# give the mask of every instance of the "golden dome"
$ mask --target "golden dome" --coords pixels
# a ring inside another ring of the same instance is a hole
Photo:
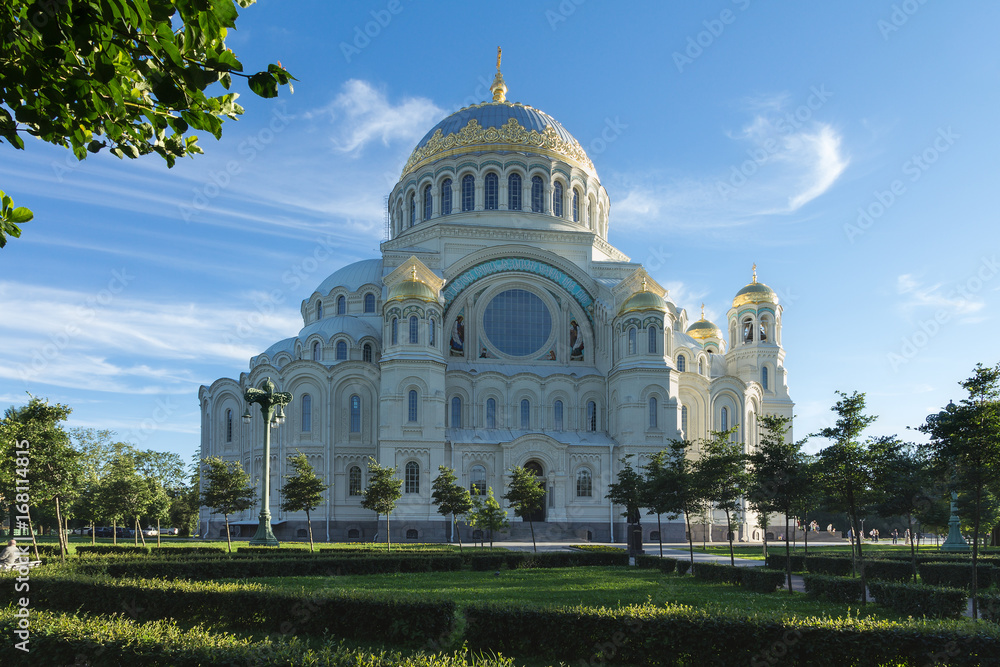
[[[736,308],[746,304],[771,303],[778,304],[778,297],[774,291],[765,284],[757,282],[756,269],[755,263],[753,269],[753,278],[751,283],[747,285],[738,292],[733,301],[733,307]]]
[[[624,302],[619,312],[619,316],[629,312],[654,310],[660,312],[668,312],[663,298],[652,292],[645,290],[645,280],[643,280],[643,290],[635,293]]]
[[[686,331],[686,334],[697,340],[702,341],[713,338],[722,340],[722,331],[713,323],[705,319],[704,314],[704,304],[702,304],[702,312],[701,319],[691,324]]]
[[[417,279],[416,274],[416,267],[414,266],[412,271],[411,278],[396,284],[390,289],[387,301],[408,299],[412,298],[430,302],[436,302],[438,298],[435,290],[425,283]]]

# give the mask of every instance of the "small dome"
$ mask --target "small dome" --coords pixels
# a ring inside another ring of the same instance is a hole
[[[765,284],[757,282],[756,269],[756,265],[753,266],[753,278],[751,283],[747,285],[738,292],[733,301],[733,307],[737,308],[745,304],[770,303],[778,304],[778,298],[775,292]]]
[[[387,301],[410,299],[408,298],[413,298],[429,302],[436,302],[438,299],[437,295],[431,287],[425,283],[415,279],[410,279],[396,284],[390,289]]]
[[[697,340],[702,341],[713,338],[722,340],[722,332],[715,324],[703,318],[690,325],[686,331],[687,335]]]
[[[635,293],[624,302],[620,310],[619,316],[628,312],[653,310],[661,312],[668,312],[663,298],[652,292],[643,290]]]

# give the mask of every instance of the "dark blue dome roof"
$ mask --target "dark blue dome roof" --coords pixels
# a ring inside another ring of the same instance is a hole
[[[562,125],[548,114],[528,106],[503,102],[498,103],[485,103],[463,109],[448,116],[432,128],[417,144],[418,149],[426,145],[437,130],[441,130],[442,136],[459,132],[472,119],[476,119],[480,126],[487,128],[499,128],[505,124],[509,118],[515,118],[519,124],[527,130],[534,130],[542,134],[546,126],[551,126],[561,140],[571,144],[577,142]]]

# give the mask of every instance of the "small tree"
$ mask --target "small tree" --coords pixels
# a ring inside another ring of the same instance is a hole
[[[528,521],[531,533],[534,551],[537,552],[533,527],[532,514],[541,508],[545,492],[543,487],[539,483],[535,473],[525,468],[519,466],[511,469],[511,478],[508,484],[507,492],[503,497],[513,509],[516,516]]]
[[[735,566],[734,547],[733,543],[734,529],[743,518],[743,506],[742,499],[750,483],[746,457],[743,453],[741,444],[733,440],[734,428],[727,431],[713,432],[711,438],[702,440],[702,457],[695,465],[696,475],[701,478],[704,494],[704,500],[716,508],[725,512],[727,524],[727,537],[730,547],[731,565]]]
[[[432,496],[434,502],[438,507],[438,512],[446,517],[451,515],[452,519],[451,524],[455,529],[459,537],[460,551],[462,550],[461,532],[457,527],[458,518],[468,513],[473,506],[469,490],[457,483],[457,478],[453,469],[440,464],[439,474],[435,479],[432,487],[433,491]]]
[[[228,550],[232,552],[231,537],[228,516],[233,514],[244,511],[254,506],[256,494],[249,475],[243,468],[239,461],[226,461],[219,457],[210,457],[202,460],[205,485],[200,498],[201,505],[210,508],[213,514],[224,513]]]
[[[389,517],[402,493],[401,488],[404,481],[396,477],[397,469],[394,467],[382,466],[373,458],[369,457],[368,467],[369,475],[369,484],[362,492],[362,507],[376,512],[376,522],[379,515],[386,515],[386,529],[387,551],[391,553],[391,542]]]
[[[280,491],[282,498],[281,509],[287,512],[302,511],[306,512],[310,547],[310,551],[314,552],[314,546],[310,512],[318,507],[323,501],[323,494],[330,487],[316,476],[314,469],[309,463],[306,454],[299,452],[288,458],[294,471],[294,475],[286,475],[286,483],[281,487]]]
[[[123,518],[130,519],[135,529],[134,543],[137,544],[141,538],[144,543],[139,517],[145,514],[152,498],[150,484],[136,470],[133,457],[129,454],[122,454],[115,457],[111,463],[104,484],[104,499],[114,514]]]
[[[652,466],[646,468],[647,478],[644,490],[644,496],[651,507],[655,507],[664,513],[685,516],[686,530],[686,538],[689,544],[689,557],[693,564],[693,537],[690,518],[701,511],[702,505],[696,486],[695,476],[693,472],[693,461],[688,457],[688,453],[693,447],[693,443],[687,440],[671,439],[666,448],[653,456]]]
[[[643,475],[634,469],[631,463],[631,455],[627,455],[620,460],[621,466],[617,475],[617,480],[609,485],[608,494],[604,497],[623,507],[622,515],[630,525],[641,526],[641,510],[642,504],[647,497],[646,492],[647,488]],[[631,551],[631,542],[627,537],[627,542]]]
[[[146,512],[148,518],[155,521],[156,525],[156,537],[157,547],[161,544],[160,540],[161,522],[168,519],[171,505],[172,499],[167,491],[157,478],[147,477],[146,480],[149,487],[149,501]]]
[[[478,494],[472,497],[473,507],[469,515],[470,524],[482,531],[488,531],[491,550],[493,547],[493,537],[494,531],[502,531],[510,526],[507,515],[495,498],[492,487],[489,487],[486,496]]]

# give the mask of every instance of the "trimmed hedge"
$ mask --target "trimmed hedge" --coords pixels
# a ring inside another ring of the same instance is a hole
[[[871,582],[868,587],[872,595],[879,604],[890,608],[902,614],[913,616],[923,616],[935,618],[960,618],[966,609],[968,604],[968,593],[962,589],[937,587],[919,584],[906,584],[883,582]]]
[[[174,546],[161,546],[159,547],[153,547],[151,553],[153,557],[161,556],[165,557],[195,555],[226,555],[226,548],[222,546],[194,546],[190,547]]]
[[[678,559],[676,563],[676,571],[679,575],[683,575],[687,573],[691,568],[693,564],[690,559]]]
[[[837,665],[928,664],[928,656],[944,656],[951,667],[971,667],[994,663],[1000,652],[1000,628],[973,628],[946,621],[929,621],[919,624],[856,617],[797,620],[762,616],[749,617],[702,610],[680,605],[657,606],[649,605],[615,608],[544,608],[502,605],[472,605],[465,608],[467,646],[474,651],[492,651],[576,664],[683,665],[771,665],[794,666]]]
[[[964,589],[969,590],[972,586],[972,569],[971,561],[963,564],[946,562],[923,563],[918,566],[919,575],[923,583],[930,585]],[[988,588],[992,582],[995,569],[993,565],[985,564],[977,564],[978,588],[983,589]]]
[[[791,560],[792,567],[791,568],[793,572],[802,572],[806,570],[804,555],[792,555],[788,559],[784,553],[775,553],[769,552],[765,560],[765,566],[770,569],[777,570],[787,570],[786,560]]]
[[[133,577],[151,579],[184,579],[196,581],[232,578],[246,578],[288,576],[330,576],[375,574],[407,572],[453,571],[462,569],[462,559],[457,556],[384,556],[364,558],[350,557],[248,558],[205,557],[198,559],[143,559],[84,561],[72,566],[75,572],[91,575],[107,574],[113,577]]]
[[[137,546],[131,545],[120,545],[99,544],[95,545],[81,545],[76,547],[76,553],[79,556],[92,555],[149,555],[151,551],[150,547]]]
[[[823,556],[806,556],[804,559],[805,568],[809,573],[836,576],[847,576],[851,575],[853,571],[851,558]]]
[[[702,581],[738,585],[741,583],[741,576],[742,568],[720,563],[703,561],[695,564],[693,571],[694,578]]]
[[[1000,623],[1000,594],[977,595],[978,606],[978,610],[980,618],[996,623]]]
[[[865,560],[865,571],[866,579],[870,581],[888,581],[901,583],[911,581],[913,577],[913,566],[911,561],[881,560]]]
[[[677,571],[677,565],[678,559],[667,557],[660,557],[646,554],[636,556],[636,567],[643,569],[658,569],[666,573],[673,573]]]
[[[753,592],[760,593],[771,593],[786,584],[786,572],[783,570],[774,570],[757,566],[759,567],[747,567],[742,569],[741,576],[741,585],[745,588]]]
[[[814,597],[818,597],[830,601],[848,603],[861,601],[864,588],[860,579],[814,574],[805,574],[803,577],[807,594]]]
[[[136,620],[160,620],[173,618],[269,633],[322,636],[328,633],[336,637],[408,644],[447,641],[455,631],[456,605],[452,600],[370,595],[353,591],[323,591],[307,595],[270,589],[259,585],[182,582],[142,579],[114,579],[106,577],[62,576],[33,576],[30,583],[32,605],[56,611],[81,611],[91,614],[115,614],[124,610]],[[10,604],[17,595],[10,586],[0,589],[0,605]]]
[[[513,667],[513,661],[502,657],[480,656],[459,652],[453,654],[416,652],[405,654],[393,651],[370,652],[345,647],[335,641],[317,644],[297,637],[267,637],[254,641],[227,633],[214,633],[202,627],[182,628],[170,620],[140,623],[121,617],[91,617],[32,610],[31,619],[30,653],[26,654],[15,646],[17,621],[12,610],[0,610],[0,633],[8,639],[0,643],[0,665],[89,665],[93,667],[145,666],[198,667],[205,665],[311,665],[329,667],[489,667]]]

